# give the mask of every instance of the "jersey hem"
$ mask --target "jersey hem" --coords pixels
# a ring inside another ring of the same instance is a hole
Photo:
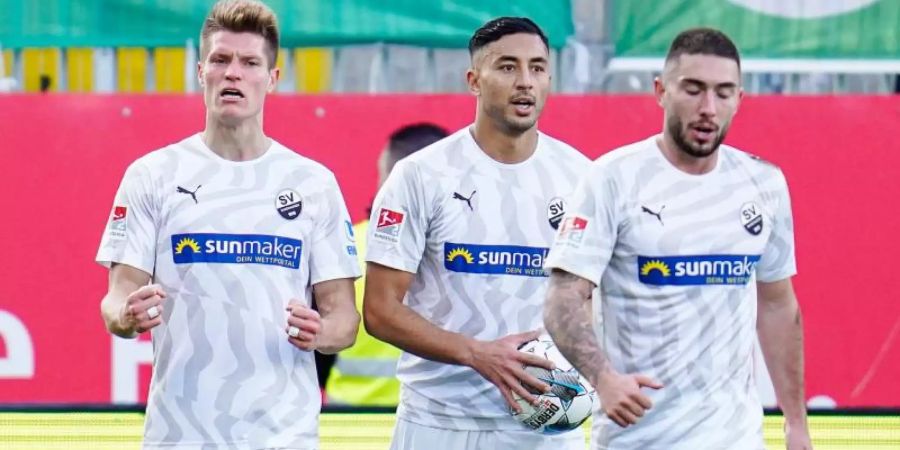
[[[757,280],[761,282],[767,283],[771,283],[781,281],[787,279],[796,275],[798,271],[794,270],[787,270],[789,271],[779,272],[774,274],[762,276],[761,274],[757,274]]]
[[[304,446],[300,447],[284,446],[251,445],[248,441],[231,441],[229,442],[202,442],[180,443],[169,443],[165,442],[159,443],[143,443],[141,448],[145,450],[147,449],[170,450],[209,450],[211,445],[214,448],[219,448],[233,450],[317,450],[318,446]]]
[[[153,267],[148,267],[140,261],[136,261],[132,258],[125,258],[117,259],[113,257],[105,257],[105,255],[98,255],[95,261],[102,266],[108,269],[111,269],[112,263],[128,265],[144,272],[152,276],[153,272]]]
[[[373,262],[390,268],[415,274],[417,271],[418,262],[412,264],[412,261],[402,258],[401,261],[397,261],[397,259],[375,254],[374,256],[370,251],[366,257],[366,262]]]
[[[416,410],[412,412],[401,404],[397,411],[396,418],[419,425],[446,430],[461,431],[528,431],[528,428],[515,420],[512,416],[490,417],[485,418],[466,416],[438,416],[425,411]],[[501,426],[497,426],[498,423],[506,424]]]
[[[349,274],[345,267],[335,266],[324,270],[318,270],[315,277],[310,274],[310,285],[314,285],[322,282],[340,279],[350,279],[354,281],[362,276],[358,269]]]
[[[550,259],[545,262],[545,269],[549,271],[553,269],[561,270],[572,274],[591,282],[598,287],[600,283],[600,278],[596,279],[592,276],[587,274],[585,270],[573,267],[571,264],[565,261],[560,261],[556,258]]]

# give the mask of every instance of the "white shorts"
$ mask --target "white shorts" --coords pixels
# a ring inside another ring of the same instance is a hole
[[[482,431],[452,430],[430,427],[413,423],[402,419],[397,419],[390,449],[395,450],[579,450],[587,449],[585,433],[580,429],[560,435],[546,436],[528,430],[516,431]]]

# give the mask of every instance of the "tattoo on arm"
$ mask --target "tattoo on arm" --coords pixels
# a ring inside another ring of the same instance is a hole
[[[591,311],[591,297],[592,283],[576,275],[563,271],[555,270],[551,275],[544,313],[545,326],[562,354],[587,378],[594,384],[599,375],[609,369],[609,362],[595,336]]]

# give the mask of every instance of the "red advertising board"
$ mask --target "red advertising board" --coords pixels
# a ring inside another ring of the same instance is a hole
[[[145,399],[151,353],[149,342],[111,339],[99,316],[99,302],[106,290],[106,270],[92,262],[116,191],[126,166],[137,157],[203,128],[203,104],[198,96],[11,96],[0,96],[0,251],[0,403],[133,403]],[[895,272],[900,250],[900,213],[896,204],[900,188],[900,146],[895,138],[900,117],[900,97],[747,97],[726,142],[779,164],[787,175],[793,197],[799,271],[795,281],[806,328],[806,388],[808,397],[828,396],[839,406],[900,406],[900,279]],[[474,100],[467,96],[347,96],[311,97],[273,96],[266,102],[265,131],[289,147],[328,166],[335,172],[355,221],[362,218],[375,192],[377,156],[388,134],[399,125],[428,120],[454,130],[473,121]],[[660,131],[662,112],[651,97],[558,96],[551,98],[540,124],[545,132],[568,142],[592,157]]]

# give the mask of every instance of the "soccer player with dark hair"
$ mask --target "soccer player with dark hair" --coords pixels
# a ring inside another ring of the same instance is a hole
[[[702,28],[683,31],[673,41],[661,75],[655,82],[655,95],[664,112],[662,133],[605,154],[594,162],[576,192],[545,266],[552,269],[544,315],[545,324],[560,350],[596,387],[603,408],[593,417],[593,449],[691,450],[700,449],[763,450],[762,409],[754,376],[754,350],[758,337],[786,422],[786,441],[788,450],[811,450],[804,400],[803,375],[803,336],[801,314],[791,281],[796,270],[791,202],[784,174],[774,165],[722,143],[742,98],[740,59],[734,43],[720,31]],[[599,299],[591,296],[599,286]]]
[[[546,279],[542,263],[564,208],[564,199],[573,189],[589,159],[571,147],[538,131],[537,123],[550,88],[550,64],[547,37],[530,19],[506,17],[492,20],[476,31],[470,42],[471,67],[467,72],[468,89],[477,99],[474,123],[398,162],[375,198],[367,241],[367,279],[364,302],[364,321],[370,334],[403,349],[398,368],[401,390],[392,450],[479,450],[483,449],[558,450],[584,449],[584,438],[580,430],[550,437],[535,433],[512,417],[509,408],[519,409],[515,394],[534,404],[535,398],[525,385],[544,393],[550,386],[524,371],[525,364],[550,368],[548,360],[516,350],[520,345],[539,336]]]

